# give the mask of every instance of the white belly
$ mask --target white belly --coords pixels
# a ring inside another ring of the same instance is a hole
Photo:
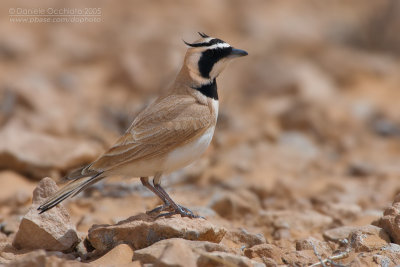
[[[205,151],[209,145],[212,139],[214,132],[215,127],[211,127],[201,136],[197,139],[187,144],[176,149],[169,153],[163,165],[164,172],[169,173],[179,169],[188,165],[200,157]]]
[[[169,153],[164,162],[163,167],[163,173],[170,173],[174,171],[184,167],[201,157],[201,156],[205,151],[208,147],[213,137],[215,126],[209,128],[204,134],[197,139],[187,144],[176,149]],[[212,104],[214,111],[215,116],[215,120],[217,120],[219,103],[218,101],[213,99]]]

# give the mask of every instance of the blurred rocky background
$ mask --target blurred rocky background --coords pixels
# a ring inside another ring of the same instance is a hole
[[[390,266],[400,264],[400,196],[396,196],[400,191],[400,1],[367,1],[238,1],[16,1],[2,0],[0,7],[0,263],[15,266],[108,266],[112,265],[137,266],[147,263],[166,266],[260,266],[330,264],[357,266],[375,265]],[[234,46],[249,51],[249,56],[235,62],[219,77],[220,113],[214,140],[204,157],[189,167],[165,177],[163,182],[174,199],[206,217],[207,221],[176,217],[156,220],[149,219],[143,212],[160,204],[156,197],[140,185],[136,179],[121,180],[116,178],[94,186],[43,217],[37,215],[35,208],[57,186],[47,176],[57,181],[68,172],[93,160],[129,126],[136,114],[172,82],[182,63],[186,47],[181,40],[192,41],[198,38],[197,30],[222,39]],[[60,16],[14,16],[32,9],[100,11],[100,16],[84,16],[86,22],[30,22],[17,19],[43,18],[60,19]]]

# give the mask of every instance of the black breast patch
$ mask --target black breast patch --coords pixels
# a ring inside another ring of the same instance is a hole
[[[218,96],[216,79],[215,78],[212,82],[212,83],[200,86],[201,87],[193,87],[193,89],[197,90],[203,94],[204,95],[208,97],[212,98],[216,100],[218,100]]]

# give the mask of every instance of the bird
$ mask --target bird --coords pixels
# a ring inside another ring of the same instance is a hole
[[[100,180],[115,175],[135,177],[139,177],[142,184],[160,198],[163,204],[148,212],[149,214],[156,213],[160,216],[170,216],[178,214],[183,217],[198,218],[191,210],[174,202],[161,185],[161,179],[163,175],[171,173],[188,165],[200,157],[205,151],[212,140],[217,122],[219,103],[216,79],[232,59],[249,55],[246,51],[235,48],[223,40],[199,32],[200,39],[192,43],[184,42],[187,46],[187,51],[184,58],[183,64],[173,84],[166,90],[152,103],[139,113],[125,133],[117,140],[115,144],[90,164],[72,172],[65,178],[70,181],[61,189],[47,199],[38,208],[40,214],[54,207],[66,199],[74,196]]]

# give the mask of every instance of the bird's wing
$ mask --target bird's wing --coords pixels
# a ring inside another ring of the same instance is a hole
[[[201,134],[210,126],[216,123],[214,116],[207,105],[198,103],[193,97],[180,95],[172,95],[158,101],[140,113],[126,133],[116,142],[117,143],[85,169],[84,172],[94,172],[106,171],[125,163],[152,158],[157,156],[161,156],[174,148],[189,142]]]

